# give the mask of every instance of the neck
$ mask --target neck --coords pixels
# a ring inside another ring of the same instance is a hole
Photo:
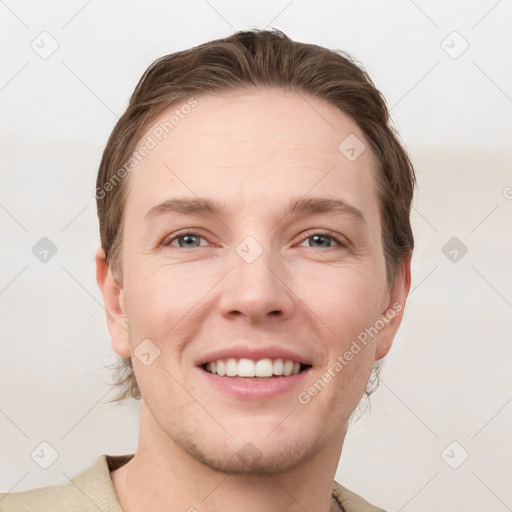
[[[140,433],[137,451],[130,461],[111,475],[116,493],[122,508],[126,512],[139,512],[147,510],[167,511],[171,502],[173,509],[191,512],[212,512],[216,511],[231,512],[242,510],[246,512],[269,512],[294,511],[329,512],[334,509],[331,500],[331,490],[346,431],[329,445],[322,448],[313,458],[288,471],[275,474],[226,474],[215,470],[193,457],[161,430],[145,404],[141,400]]]

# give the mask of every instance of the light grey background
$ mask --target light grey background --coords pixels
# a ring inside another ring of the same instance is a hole
[[[0,83],[1,124],[0,245],[0,491],[19,490],[63,482],[92,463],[100,453],[127,453],[136,450],[138,404],[108,405],[110,373],[103,367],[113,360],[101,297],[95,281],[94,252],[99,243],[93,188],[100,157],[108,136],[143,71],[155,58],[248,28],[270,26],[283,30],[292,38],[350,52],[363,63],[389,103],[397,127],[416,165],[419,185],[412,217],[417,247],[413,259],[413,283],[403,323],[382,374],[381,386],[372,399],[372,411],[350,428],[336,479],[388,511],[474,510],[503,511],[512,509],[512,444],[509,439],[512,425],[512,314],[512,177],[511,166],[512,104],[512,1],[308,1],[241,2],[213,0],[181,2],[60,1],[0,1],[2,60]],[[58,459],[44,470],[30,456],[45,440],[58,452]],[[44,264],[31,251],[42,237],[48,237],[59,250]],[[454,263],[441,250],[454,236],[469,249],[463,257],[459,246]],[[59,47],[48,57],[53,44]]]

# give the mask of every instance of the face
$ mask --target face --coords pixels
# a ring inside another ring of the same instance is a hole
[[[254,473],[284,471],[307,461],[342,443],[348,419],[363,394],[375,360],[386,356],[399,323],[408,288],[408,268],[402,268],[393,284],[387,283],[373,158],[370,147],[358,126],[347,115],[319,99],[273,90],[199,97],[196,106],[158,142],[129,176],[122,249],[123,284],[117,288],[109,273],[100,284],[108,308],[120,317],[108,320],[114,349],[121,357],[131,356],[148,420],[142,433],[183,449],[207,466],[226,472]],[[355,160],[340,152],[339,145],[346,137],[355,135],[367,147]],[[395,316],[355,350],[354,342],[392,308]],[[176,106],[161,116],[141,140],[141,145],[154,127],[168,120]]]

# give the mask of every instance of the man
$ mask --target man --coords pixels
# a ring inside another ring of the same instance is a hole
[[[94,465],[66,484],[2,496],[2,510],[215,511],[266,511],[356,512],[380,510],[334,481],[350,416],[361,399],[374,368],[387,354],[400,324],[410,284],[410,261],[414,243],[409,218],[415,179],[413,167],[390,126],[385,102],[366,74],[345,55],[321,47],[294,42],[279,31],[247,31],[157,60],[144,74],[105,148],[96,187],[102,247],[96,254],[97,279],[103,295],[113,350],[122,358],[121,396],[140,399],[140,439],[135,455],[99,457]]]

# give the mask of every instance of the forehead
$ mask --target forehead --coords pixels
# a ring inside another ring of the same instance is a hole
[[[262,200],[285,200],[291,196],[299,196],[311,193],[333,198],[341,195],[349,202],[363,204],[370,214],[378,212],[373,173],[373,156],[362,132],[350,117],[325,101],[300,93],[269,89],[259,91],[216,94],[197,97],[195,107],[183,108],[187,101],[173,105],[155,120],[139,142],[139,148],[146,145],[151,148],[130,175],[126,209],[145,209],[144,213],[159,201],[171,196],[214,196],[224,202],[236,200],[241,204],[254,204]],[[363,144],[367,147],[355,160],[350,160],[339,150],[347,146],[346,140],[359,153]]]

